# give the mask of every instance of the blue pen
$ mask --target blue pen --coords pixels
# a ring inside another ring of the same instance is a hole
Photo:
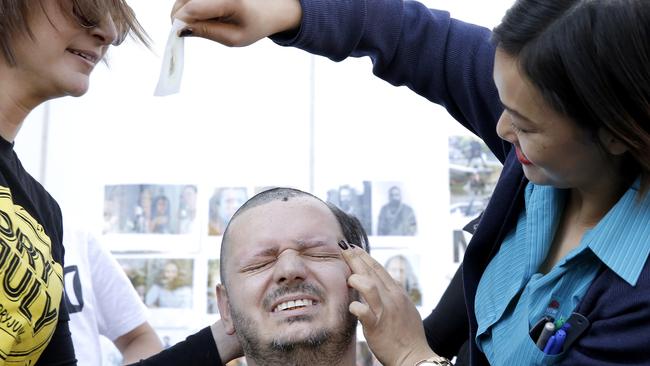
[[[549,338],[543,351],[546,354],[550,354],[550,352],[555,343],[555,339],[556,339],[555,335],[554,335]]]
[[[566,339],[566,331],[562,329],[561,329],[556,332],[555,336],[555,341],[553,345],[551,347],[548,354],[554,355],[559,354],[562,350],[562,348]]]

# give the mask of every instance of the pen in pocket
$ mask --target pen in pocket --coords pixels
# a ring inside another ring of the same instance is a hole
[[[544,327],[542,330],[536,343],[537,347],[541,349],[542,350],[544,349],[549,339],[553,334],[555,330],[555,327],[553,323],[549,321],[545,323]]]
[[[554,342],[550,342],[550,339],[544,350],[545,354],[554,355],[558,354],[562,351],[566,338],[566,331],[563,329],[559,329],[553,337]]]

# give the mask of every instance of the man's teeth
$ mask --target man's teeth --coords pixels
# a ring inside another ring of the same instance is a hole
[[[273,310],[273,312],[277,312],[286,310],[290,310],[301,307],[312,306],[313,304],[313,300],[307,299],[298,299],[300,300],[295,300],[284,302],[276,306]]]

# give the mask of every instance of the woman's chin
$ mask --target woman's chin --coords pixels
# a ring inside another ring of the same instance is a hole
[[[524,174],[529,181],[534,184],[540,186],[552,186],[559,189],[564,189],[572,187],[566,180],[561,178],[557,176],[550,176],[545,172],[538,168],[533,169],[524,165]]]
[[[87,83],[84,85],[80,85],[73,88],[68,89],[67,95],[75,97],[79,97],[82,96],[87,93],[88,89],[89,89],[89,85]]]
[[[87,93],[89,86],[89,80],[88,76],[83,78],[75,78],[66,82],[61,89],[65,91],[61,94],[69,96],[79,97]]]
[[[550,180],[538,169],[534,166],[528,165],[523,165],[524,174],[529,181],[534,184],[539,185],[551,185]]]

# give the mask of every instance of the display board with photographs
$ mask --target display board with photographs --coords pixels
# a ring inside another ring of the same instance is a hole
[[[252,195],[274,187],[270,185],[230,185],[226,186],[190,184],[180,185],[156,184],[105,185],[104,193],[105,231],[113,250],[120,255],[120,262],[143,302],[151,309],[193,309],[208,315],[219,315],[214,288],[220,280],[218,253],[222,232],[238,208]],[[384,254],[392,250],[396,256],[390,263],[389,268],[396,277],[399,271],[409,277],[401,279],[418,306],[422,304],[422,290],[418,288],[419,264],[407,238],[418,235],[417,210],[423,207],[411,204],[413,195],[408,183],[395,181],[361,181],[336,184],[318,196],[358,218],[369,234],[373,255],[383,262],[389,259]],[[176,254],[183,256],[193,256],[194,260],[167,257]],[[157,229],[157,222],[166,222],[167,229]],[[399,250],[412,251],[401,257],[396,254]],[[395,237],[387,241],[380,240],[381,236]],[[206,280],[194,281],[195,275]],[[193,304],[196,299],[203,305]],[[157,220],[162,215],[167,220]],[[171,239],[174,244],[167,246]]]
[[[142,300],[154,315],[152,323],[167,345],[171,346],[202,327],[215,321],[219,315],[215,288],[220,281],[219,257],[221,236],[237,209],[252,196],[274,186],[262,184],[126,184],[105,186],[105,235],[118,257],[120,263]],[[443,241],[427,237],[421,228],[426,222],[433,203],[421,199],[422,186],[412,182],[386,179],[380,180],[343,181],[334,183],[315,193],[320,198],[335,205],[359,219],[369,235],[371,254],[405,290],[414,304],[423,314],[430,311],[431,297],[439,296],[440,288],[431,286],[432,281],[440,282],[430,270],[433,266],[421,263],[422,253]],[[474,190],[466,191],[462,184],[456,191],[464,195],[452,198],[459,202],[472,198],[479,199]],[[163,213],[167,216],[168,230],[155,229],[156,217]],[[360,351],[360,362],[371,364],[377,360]],[[156,197],[166,197],[165,204],[157,203]],[[480,165],[484,160],[475,159]]]
[[[418,235],[416,211],[412,202],[408,184],[396,181],[371,181],[366,180],[358,182],[349,182],[341,183],[327,190],[321,198],[334,204],[345,212],[358,218],[369,236],[413,236]]]

